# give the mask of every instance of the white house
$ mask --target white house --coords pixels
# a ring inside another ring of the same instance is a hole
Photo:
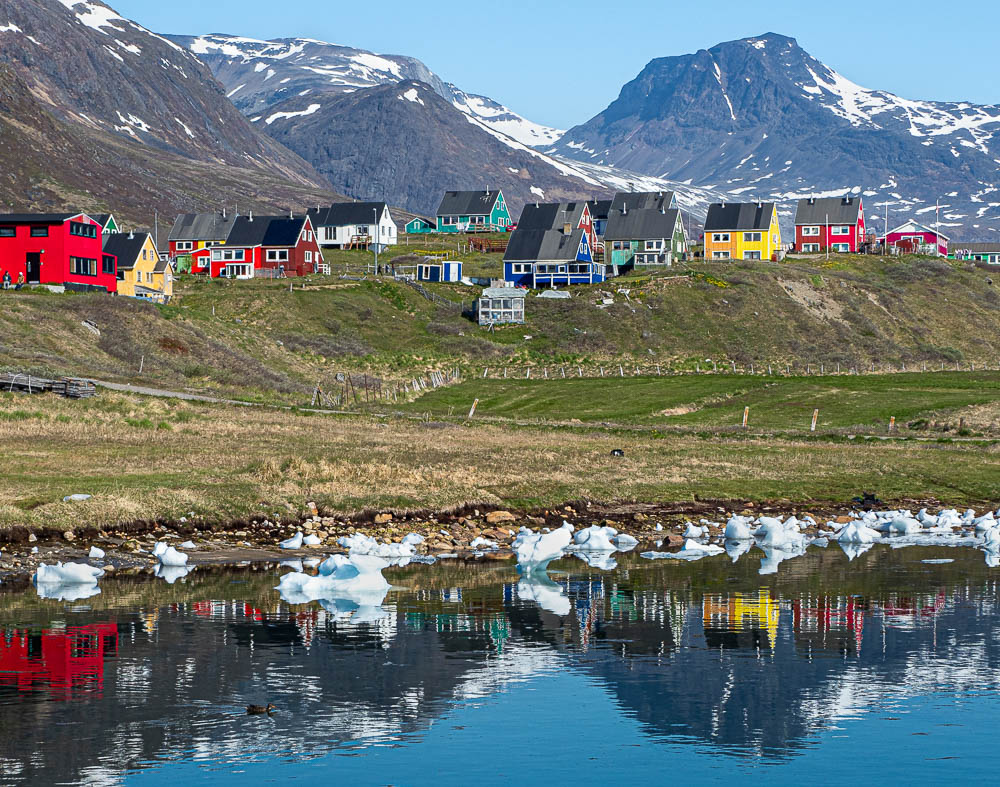
[[[385,202],[348,202],[346,203],[334,203],[330,207],[311,209],[309,213],[315,227],[319,244],[326,248],[367,248],[376,243],[382,248],[397,244],[397,227]]]

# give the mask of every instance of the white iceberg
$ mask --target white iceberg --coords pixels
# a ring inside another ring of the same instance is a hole
[[[152,554],[158,559],[159,563],[165,566],[182,567],[187,565],[188,556],[163,542],[158,542],[154,547]]]
[[[852,522],[845,527],[837,537],[837,541],[842,544],[873,544],[879,537],[879,533],[875,530],[864,525],[858,522]]]
[[[105,574],[103,569],[79,563],[59,563],[52,565],[47,565],[43,563],[39,565],[33,578],[36,584],[87,584],[96,583],[97,579]]]
[[[304,536],[302,542],[304,546],[319,546],[322,542],[320,538],[313,534]]]
[[[419,534],[411,532],[401,540],[401,544],[408,546],[417,546],[425,541],[425,537]]]
[[[482,537],[476,537],[470,544],[470,548],[482,550],[494,550],[498,548],[495,542]]]
[[[369,555],[388,558],[410,557],[416,553],[415,544],[412,539],[408,541],[409,536],[401,543],[379,543],[374,537],[361,533],[356,533],[349,536],[344,536],[338,539],[338,545],[346,549],[353,555]]]
[[[638,545],[639,541],[631,535],[620,533],[612,539],[612,542],[619,551],[626,552],[632,550]]]
[[[565,521],[562,527],[548,533],[541,533],[521,532],[512,544],[515,551],[518,565],[527,572],[537,568],[541,569],[551,561],[562,556],[572,540],[573,527]]]
[[[179,548],[182,549],[197,549],[196,544],[190,540],[180,543]]]
[[[750,518],[739,516],[733,516],[728,520],[725,531],[724,536],[727,541],[743,541],[752,539],[753,535],[750,529]]]
[[[701,538],[707,535],[707,528],[702,528],[695,525],[690,522],[688,522],[685,530],[682,536],[687,539],[696,539]]]
[[[384,616],[381,606],[390,587],[380,572],[390,564],[380,557],[367,555],[334,555],[319,565],[319,576],[312,576],[302,573],[290,573],[282,576],[277,587],[283,600],[291,604],[302,604],[320,600],[324,607],[333,611],[340,610],[351,616],[352,621],[359,622],[378,619]]]
[[[640,554],[641,557],[649,559],[659,559],[698,560],[708,556],[720,554],[725,551],[723,548],[713,544],[701,544],[689,538],[680,551],[676,553],[662,552],[647,552]]]
[[[799,532],[796,521],[785,523],[778,519],[770,517],[762,517],[758,520],[759,525],[754,535],[761,547],[770,547],[788,550],[802,548],[805,544],[805,537]]]
[[[95,546],[92,546],[87,556],[91,559],[95,559],[99,560],[105,558],[105,551]]]
[[[303,544],[304,536],[302,532],[298,531],[295,535],[279,543],[280,549],[296,550],[301,548]]]
[[[609,552],[615,551],[616,547],[612,540],[618,533],[616,529],[609,527],[604,527],[595,525],[578,531],[574,534],[573,538],[575,545],[574,549],[580,551]]]

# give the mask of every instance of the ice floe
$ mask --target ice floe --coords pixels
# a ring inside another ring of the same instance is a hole
[[[279,543],[279,547],[283,549],[293,550],[302,548],[304,538],[304,534],[299,530],[295,535]]]
[[[649,559],[664,559],[697,560],[709,556],[720,554],[725,551],[723,548],[713,544],[702,544],[697,542],[688,538],[680,551],[675,553],[663,552],[646,552],[641,554],[641,557]]]
[[[578,530],[573,537],[575,551],[607,552],[614,552],[617,548],[612,539],[617,536],[618,532],[615,528],[595,525],[584,529]]]
[[[95,559],[99,560],[104,558],[106,554],[105,551],[95,546],[92,546],[87,556],[91,559]]]
[[[154,547],[152,554],[163,566],[178,567],[187,566],[188,556],[163,542],[158,542]]]
[[[73,601],[91,597],[100,593],[97,580],[105,573],[103,569],[79,563],[60,563],[52,565],[39,564],[33,579],[38,597],[64,601]]]
[[[561,527],[549,533],[535,533],[526,529],[522,529],[512,543],[519,567],[526,573],[535,570],[542,570],[551,561],[563,556],[573,537],[573,527],[565,521]]]
[[[416,551],[416,545],[423,541],[422,537],[412,533],[405,537],[401,543],[386,542],[381,544],[377,539],[362,533],[356,533],[349,536],[344,536],[338,539],[338,545],[348,550],[351,555],[371,555],[386,558],[412,557]]]
[[[319,565],[319,574],[314,576],[298,572],[288,573],[281,577],[277,588],[282,599],[291,604],[304,604],[317,600],[326,609],[341,618],[349,618],[353,623],[369,622],[384,618],[387,613],[381,606],[390,587],[381,572],[390,565],[388,561],[378,556],[355,554],[350,556],[333,555]]]

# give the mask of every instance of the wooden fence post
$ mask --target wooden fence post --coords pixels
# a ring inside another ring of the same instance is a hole
[[[748,425],[748,420],[750,408],[747,405],[744,410],[743,419],[742,425],[743,429],[747,429]]]
[[[819,411],[818,409],[814,409],[812,419],[810,432],[815,432],[816,430],[817,423]]]

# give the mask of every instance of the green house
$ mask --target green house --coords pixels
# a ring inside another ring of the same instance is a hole
[[[437,232],[505,232],[512,222],[506,202],[500,190],[484,190],[482,191],[447,191],[437,212]]]
[[[438,227],[433,220],[420,217],[416,217],[404,225],[404,232],[408,234],[422,234],[436,232]]]
[[[619,268],[652,265],[672,265],[674,260],[686,253],[688,244],[682,215],[672,192],[651,193],[617,194],[612,204],[604,236],[605,258],[608,263]]]

